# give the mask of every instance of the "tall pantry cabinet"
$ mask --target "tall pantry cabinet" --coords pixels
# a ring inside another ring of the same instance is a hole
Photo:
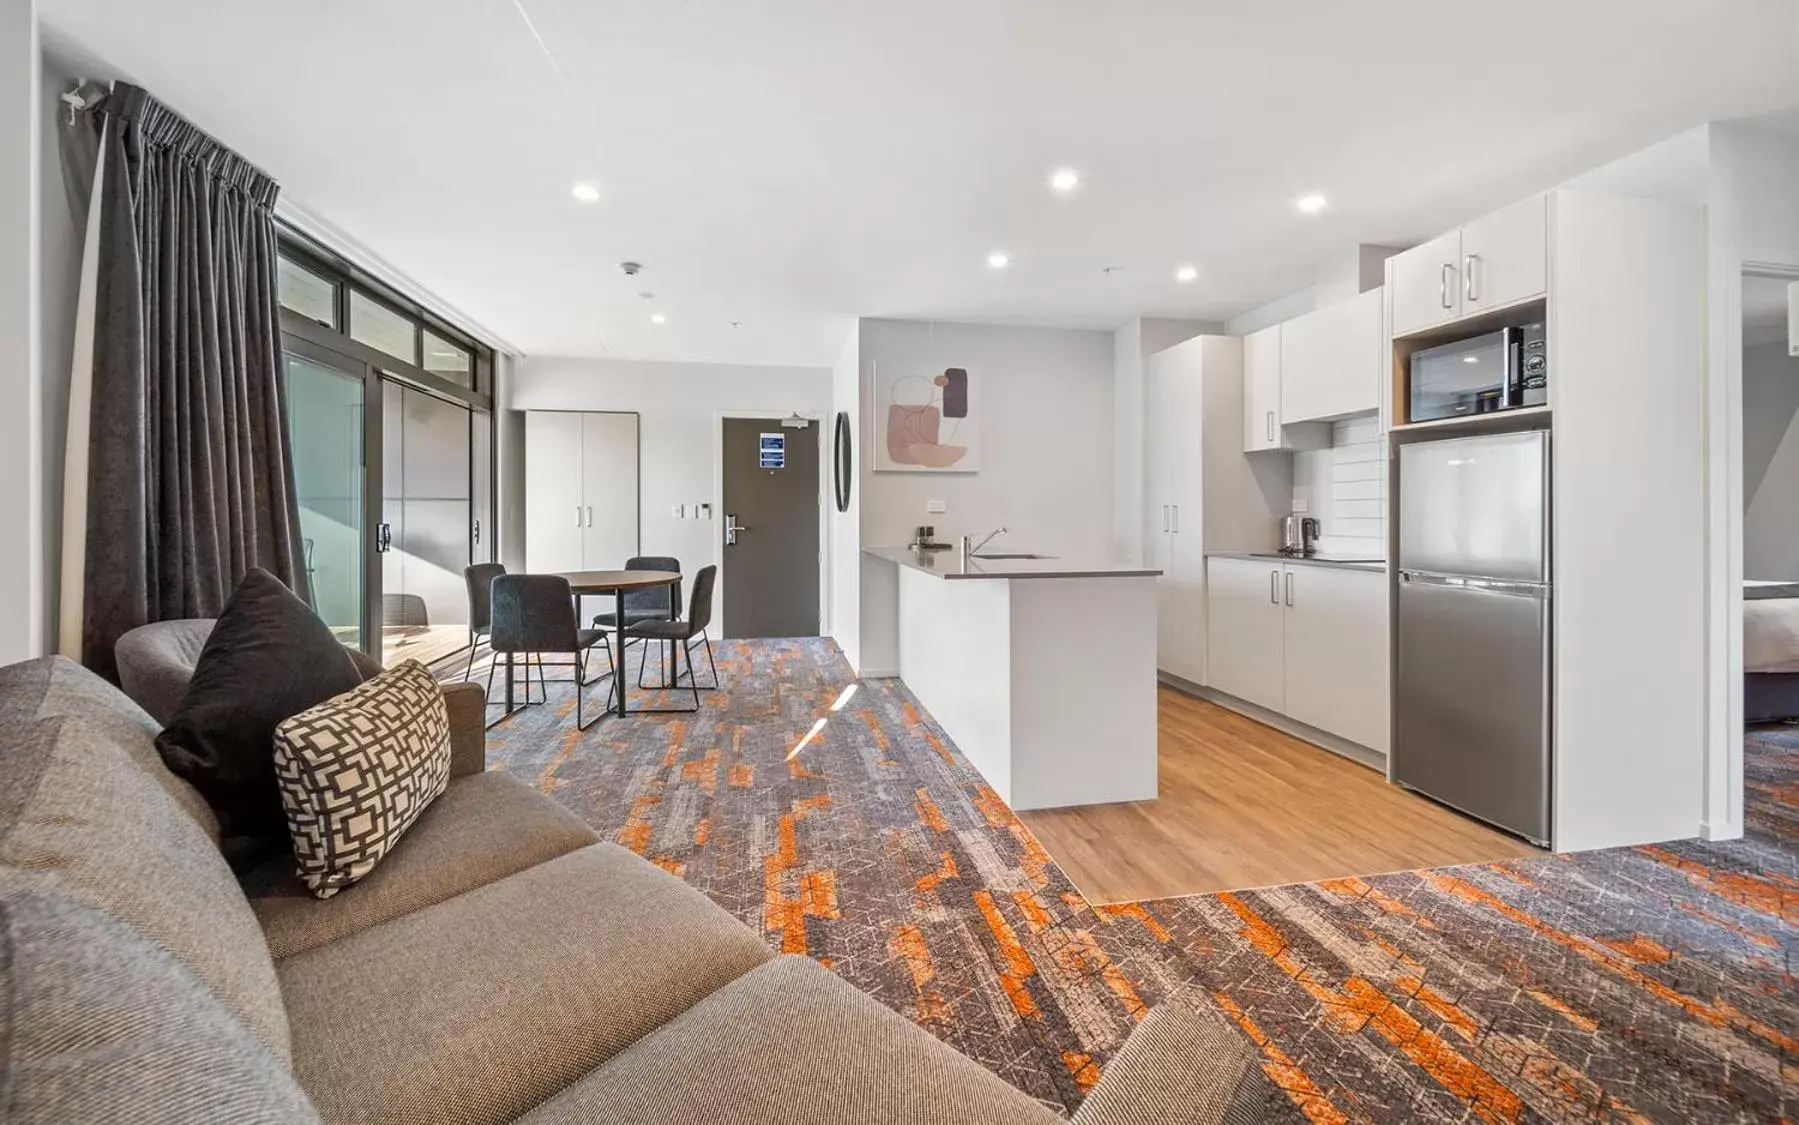
[[[1148,564],[1163,571],[1158,581],[1158,670],[1193,684],[1206,684],[1206,552],[1272,550],[1291,492],[1291,461],[1287,458],[1250,459],[1242,455],[1245,416],[1242,339],[1207,335],[1194,338],[1148,357],[1146,362],[1145,491],[1146,553]]]

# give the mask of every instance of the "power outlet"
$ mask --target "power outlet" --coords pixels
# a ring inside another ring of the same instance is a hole
[[[926,505],[926,512],[929,514],[943,514],[947,512],[947,506],[944,500],[938,499],[928,499]]]

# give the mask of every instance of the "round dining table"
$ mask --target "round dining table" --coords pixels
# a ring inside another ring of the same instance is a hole
[[[633,591],[673,586],[682,580],[680,572],[649,570],[595,570],[562,572],[557,575],[568,581],[576,606],[577,627],[580,627],[581,599],[585,596],[603,596],[609,594],[615,597],[614,622],[614,683],[612,712],[621,717],[627,714],[623,667],[626,622],[625,617],[625,595]],[[511,709],[511,684],[509,675],[507,707]]]

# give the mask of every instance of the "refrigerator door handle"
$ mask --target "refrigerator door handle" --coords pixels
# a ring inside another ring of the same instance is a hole
[[[1537,598],[1547,600],[1551,595],[1551,587],[1545,584],[1445,574],[1423,571],[1401,571],[1400,580],[1404,583],[1461,589],[1505,595]]]

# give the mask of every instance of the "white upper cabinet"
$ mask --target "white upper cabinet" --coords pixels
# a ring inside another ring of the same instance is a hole
[[[1392,292],[1394,336],[1399,336],[1453,320],[1460,316],[1460,231],[1454,231],[1389,258],[1388,286]]]
[[[1536,196],[1495,212],[1461,228],[1462,316],[1544,295],[1547,288],[1547,196]]]
[[[1281,325],[1279,419],[1289,425],[1378,410],[1383,342],[1383,290],[1376,288],[1345,302],[1334,304]]]
[[[1393,335],[1403,336],[1495,308],[1542,296],[1547,290],[1547,196],[1535,196],[1484,217],[1389,259],[1388,284],[1392,293]]]
[[[1251,452],[1287,448],[1283,443],[1281,412],[1282,326],[1277,325],[1244,337],[1244,452]]]

